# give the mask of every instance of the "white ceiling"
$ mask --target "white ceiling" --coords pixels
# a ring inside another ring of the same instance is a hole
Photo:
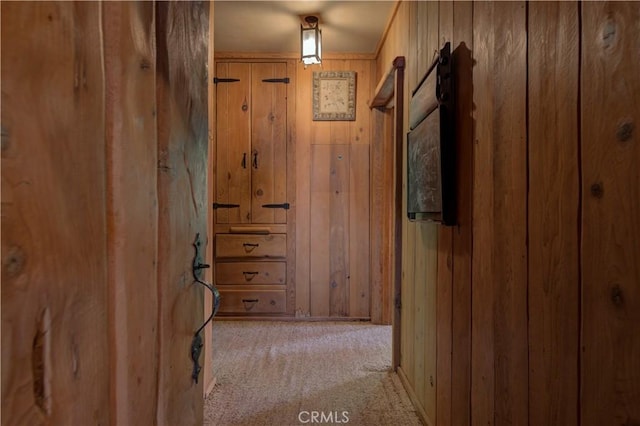
[[[360,1],[315,1],[311,0],[269,1],[231,1],[215,0],[213,4],[214,8],[214,47],[216,52],[297,52],[300,48],[300,15],[319,15],[322,33],[323,52],[342,53],[374,53],[382,36],[396,0]]]

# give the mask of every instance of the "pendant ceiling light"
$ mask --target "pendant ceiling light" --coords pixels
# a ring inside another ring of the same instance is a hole
[[[320,64],[321,62],[321,43],[322,34],[318,24],[318,18],[315,16],[306,16],[304,20],[308,26],[301,25],[301,60],[305,65]]]

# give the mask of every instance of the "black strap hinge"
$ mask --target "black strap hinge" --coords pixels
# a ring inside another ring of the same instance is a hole
[[[263,79],[262,82],[273,83],[283,83],[288,84],[290,83],[290,79],[287,77],[283,78],[279,78]]]
[[[215,83],[213,84],[232,82],[239,82],[240,80],[241,79],[229,78],[222,78],[214,77],[213,82]]]
[[[290,208],[290,204],[288,203],[283,203],[279,204],[263,204],[262,207],[265,208],[273,208],[273,209],[277,208],[281,208],[287,210]]]
[[[213,203],[213,209],[226,208],[237,208],[241,206],[238,204],[227,204],[219,203],[215,202],[217,203]]]

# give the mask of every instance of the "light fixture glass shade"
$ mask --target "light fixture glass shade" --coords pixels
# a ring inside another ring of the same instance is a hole
[[[301,60],[306,65],[317,64],[321,64],[321,39],[322,35],[321,31],[317,26],[306,28],[301,25]]]

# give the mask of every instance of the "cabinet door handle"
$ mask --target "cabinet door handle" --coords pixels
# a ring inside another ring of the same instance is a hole
[[[259,299],[242,299],[242,302],[245,303],[255,303],[259,302]]]
[[[258,169],[258,153],[259,152],[255,151],[253,153],[253,165],[254,169]]]
[[[244,169],[246,169],[246,155],[248,154],[244,153],[243,152],[242,167]]]
[[[279,204],[263,204],[262,207],[265,208],[272,208],[270,209],[281,208],[287,210],[290,208],[290,204],[288,203],[281,203]]]
[[[250,281],[259,273],[257,272],[249,272],[243,271],[245,272],[242,272],[246,281]]]

